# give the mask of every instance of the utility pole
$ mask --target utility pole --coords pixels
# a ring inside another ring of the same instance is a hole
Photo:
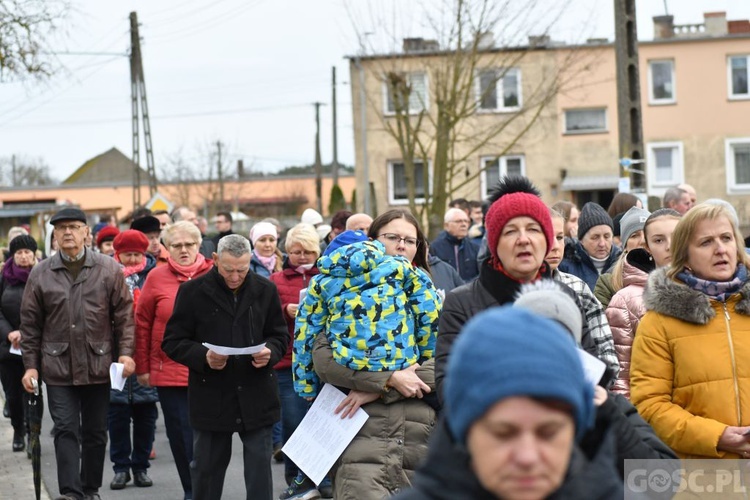
[[[637,31],[636,20],[636,0],[614,0],[615,24],[615,37],[618,123],[620,166],[620,178],[629,177],[632,190],[636,192],[644,192],[646,187],[645,176],[647,167],[643,161],[642,117],[641,107]],[[640,164],[638,169],[629,169],[630,164]]]
[[[139,122],[139,100],[140,102],[140,117],[143,121],[143,128],[146,151],[147,170],[150,196],[154,195],[157,190],[157,180],[155,171],[150,124],[140,42],[139,28],[136,12],[130,12],[131,43],[130,64],[131,76],[131,100],[133,161],[136,165],[134,174],[133,189],[133,210],[141,205],[140,188],[141,184],[140,173],[140,145]]]
[[[322,167],[320,151],[320,132],[319,109],[322,103],[318,102],[314,103],[315,109],[316,124],[315,147],[315,166],[316,181],[315,185],[316,187],[317,211],[321,214],[323,214],[322,201]]]
[[[133,183],[133,210],[141,206],[141,197],[140,188],[141,184],[140,173],[140,154],[138,92],[139,66],[137,60],[140,54],[140,44],[137,17],[136,12],[130,12],[130,19],[131,41],[130,64],[131,90],[131,113],[132,135],[132,160],[135,165]]]
[[[332,66],[332,104],[333,126],[332,135],[333,133],[333,155],[331,167],[332,173],[332,185],[338,185],[338,172],[339,168],[337,150],[337,110],[336,87],[336,67]]]
[[[358,56],[354,61],[355,66],[358,68],[359,78],[360,124],[362,159],[362,166],[364,181],[363,212],[371,215],[371,199],[367,147],[367,128],[366,105],[365,80],[364,69],[361,63],[361,58]]]
[[[16,161],[16,157],[14,153],[11,157],[11,178],[12,186],[16,186],[17,184],[17,174]]]
[[[222,145],[221,141],[217,140],[216,144],[217,148],[217,171],[219,186],[219,206],[222,210],[224,207],[224,180],[223,176],[222,153]]]

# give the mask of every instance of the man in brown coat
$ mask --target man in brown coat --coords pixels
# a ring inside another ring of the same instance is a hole
[[[134,346],[133,303],[119,265],[112,257],[92,252],[83,245],[89,231],[85,214],[77,208],[63,208],[50,219],[60,251],[34,267],[27,282],[21,308],[21,344],[26,371],[22,380],[25,390],[33,392],[32,379],[39,380],[40,371],[47,388],[49,411],[55,422],[55,450],[61,496],[56,500],[100,500],[98,490],[102,483],[107,435],[107,417],[110,385],[109,369],[115,359],[124,365],[123,376],[127,377],[134,372],[135,365],[132,357]]]

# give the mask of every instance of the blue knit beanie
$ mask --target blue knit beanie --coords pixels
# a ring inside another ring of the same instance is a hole
[[[496,403],[508,397],[519,396],[557,400],[568,404],[572,407],[577,439],[593,425],[595,410],[593,400],[593,386],[587,381],[572,337],[557,322],[536,315],[524,309],[505,306],[490,309],[477,315],[466,324],[454,345],[448,363],[445,387],[446,415],[449,428],[456,440],[465,444],[467,430]]]
[[[323,252],[323,256],[327,256],[338,248],[355,243],[369,240],[365,232],[357,230],[348,230],[341,233],[332,240]]]

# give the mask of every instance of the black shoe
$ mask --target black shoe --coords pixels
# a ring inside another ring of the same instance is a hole
[[[150,487],[153,485],[153,481],[149,477],[145,471],[135,471],[133,475],[134,475],[134,484],[138,487]]]
[[[15,430],[12,445],[13,452],[22,452],[25,448],[24,436],[22,432],[16,431]]]
[[[7,400],[6,400],[4,404],[3,411],[3,416],[6,418],[10,418],[10,412]]]
[[[110,485],[110,489],[116,490],[125,489],[126,485],[131,479],[129,472],[116,472],[114,477]]]

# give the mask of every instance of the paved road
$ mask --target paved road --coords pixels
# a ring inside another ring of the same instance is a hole
[[[154,486],[147,488],[138,488],[131,483],[123,490],[113,491],[108,488],[113,476],[112,465],[107,454],[103,482],[103,486],[100,492],[103,500],[151,499],[156,500],[181,500],[183,495],[168,443],[161,414],[157,424],[155,443],[157,456],[149,470]],[[12,453],[11,446],[13,431],[9,420],[0,416],[0,499],[33,500],[34,496],[30,461],[26,457],[26,453]],[[42,456],[42,474],[46,491],[42,498],[48,500],[59,495],[56,472],[53,441],[49,432],[53,424],[47,412],[43,423],[41,440]],[[232,459],[226,475],[223,498],[231,500],[246,498],[242,470],[242,446],[239,437],[235,437]],[[272,462],[275,498],[285,489],[283,464]]]

